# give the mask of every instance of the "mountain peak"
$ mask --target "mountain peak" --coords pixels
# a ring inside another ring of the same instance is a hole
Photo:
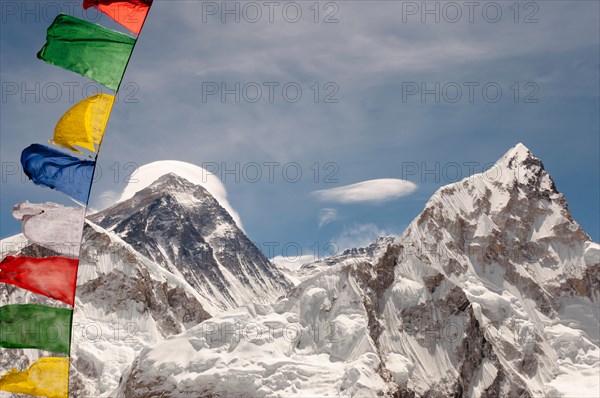
[[[196,206],[206,201],[210,202],[219,203],[203,186],[191,182],[186,178],[174,173],[166,173],[153,181],[146,187],[136,192],[132,198],[135,203],[141,202],[145,202],[150,199],[161,198],[166,201],[175,201],[180,205],[185,207]],[[128,199],[120,203],[125,203],[132,199]]]
[[[516,168],[514,166],[521,164],[529,162],[527,161],[535,160],[539,161],[527,147],[523,143],[519,143],[513,147],[506,152],[496,163],[498,165],[505,166],[510,169]]]
[[[432,197],[428,204],[436,203],[442,198],[446,198],[444,207],[453,213],[458,212],[470,213],[487,202],[486,211],[497,212],[516,200],[542,198],[549,200],[557,200],[566,211],[566,204],[563,197],[558,191],[551,177],[544,167],[542,161],[538,158],[522,143],[518,143],[497,160],[493,167],[483,172],[469,176],[458,182],[441,187]]]
[[[193,164],[179,161],[169,160],[162,160],[139,166],[131,175],[131,179],[123,191],[117,202],[123,202],[133,197],[136,193],[145,189],[154,184],[161,184],[171,183],[177,186],[187,187],[192,186],[200,186],[206,190],[231,216],[239,228],[243,230],[243,226],[238,213],[232,207],[227,198],[227,193],[225,187],[219,177],[205,169]],[[172,176],[162,178],[167,175]]]
[[[517,183],[522,186],[526,186],[533,190],[541,192],[558,193],[553,181],[549,174],[547,173],[541,160],[534,155],[524,144],[519,143],[505,153],[496,163],[494,167],[497,170],[488,174],[496,174],[496,180],[506,186],[511,186]]]
[[[269,303],[285,292],[288,282],[280,271],[272,267],[268,260],[236,224],[235,220],[219,202],[201,183],[202,179],[179,175],[178,171],[163,171],[152,176],[152,181],[141,179],[144,186],[131,197],[89,217],[91,221],[122,239],[136,251],[173,274],[181,277],[198,292],[203,308],[211,314],[250,302]]]
[[[475,174],[460,181],[440,188],[430,199],[422,212],[405,232],[405,236],[413,235],[411,239],[416,242],[420,242],[422,236],[442,236],[442,231],[462,231],[459,235],[452,237],[458,241],[496,240],[502,237],[503,245],[510,247],[526,242],[554,241],[581,243],[590,239],[572,217],[565,198],[556,188],[552,179],[545,169],[540,159],[536,157],[522,144],[518,144],[503,155],[491,169],[479,174]]]
[[[192,183],[187,179],[177,174],[172,172],[168,172],[155,180],[151,185],[153,185],[160,181],[168,181],[172,182],[175,181],[182,182],[184,181],[190,184]]]
[[[199,188],[204,190],[204,188],[199,185],[193,183],[184,177],[172,172],[170,172],[161,176],[155,180],[147,187],[154,190],[159,189],[163,190],[168,188],[171,189],[191,191]],[[142,192],[143,190],[138,192]]]
[[[532,156],[532,154],[530,150],[522,143],[518,143],[508,151],[507,154],[522,155],[528,156]]]

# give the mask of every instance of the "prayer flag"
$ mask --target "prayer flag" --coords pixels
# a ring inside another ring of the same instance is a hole
[[[153,0],[84,0],[82,8],[87,9],[91,7],[95,7],[107,15],[112,19],[125,27],[134,33],[139,34]]]
[[[34,362],[27,370],[21,371],[13,369],[0,378],[0,390],[16,393],[55,398],[68,398],[69,372],[69,358],[59,357],[43,357]]]
[[[37,258],[22,256],[15,257],[11,256],[7,256],[0,264],[0,282],[14,285],[28,290],[32,292],[64,302],[72,306],[74,305],[75,290],[77,274],[78,260],[61,257],[53,257]]]
[[[95,165],[94,161],[80,159],[40,144],[33,144],[24,149],[21,155],[21,163],[25,173],[35,184],[42,185],[55,189],[64,193],[83,203],[87,203]]]
[[[136,40],[124,34],[61,13],[55,19],[47,31],[46,43],[36,56],[45,61],[90,78],[115,91],[118,89]]]
[[[70,346],[72,309],[50,307],[34,304],[11,304],[0,307],[0,347],[13,348],[35,348],[48,351],[69,354]]]
[[[102,140],[115,97],[107,94],[96,94],[80,102],[67,111],[59,121],[54,130],[54,136],[51,142],[69,149],[77,153],[82,153],[75,146],[87,149],[95,153]]]
[[[31,241],[61,254],[71,257],[79,257],[79,252],[85,214],[84,208],[78,207],[68,207],[50,202],[40,204],[36,204],[27,202],[21,202],[13,207],[13,216],[18,220],[22,221],[22,227],[23,235]]]

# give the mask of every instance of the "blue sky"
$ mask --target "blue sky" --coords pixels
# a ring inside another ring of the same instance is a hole
[[[99,209],[119,196],[133,167],[158,160],[179,160],[210,168],[221,178],[251,240],[265,251],[275,241],[280,245],[267,255],[283,255],[281,248],[301,246],[304,254],[311,254],[316,246],[326,253],[332,240],[338,248],[366,243],[380,234],[399,234],[417,216],[432,193],[441,186],[484,169],[520,141],[542,159],[560,191],[565,194],[574,217],[595,241],[600,239],[599,222],[600,115],[599,2],[585,1],[512,2],[482,2],[470,12],[464,2],[446,3],[427,2],[429,11],[439,9],[439,16],[424,12],[422,2],[365,1],[321,2],[316,16],[314,1],[275,4],[272,21],[264,2],[227,2],[229,9],[239,10],[227,15],[222,2],[155,1],[126,73],[119,101],[115,104],[99,159],[100,175],[93,188],[91,206]],[[123,30],[95,12],[83,12],[78,2],[2,2],[1,32],[1,175],[0,238],[19,233],[20,224],[11,218],[11,205],[23,200],[69,202],[59,193],[38,187],[13,171],[22,149],[34,142],[46,143],[58,119],[71,106],[100,87],[83,78],[35,59],[44,42],[45,32],[60,6],[65,13]],[[377,200],[342,203],[321,199],[311,192],[382,178],[408,179],[415,189]],[[239,103],[233,93],[221,97],[221,89],[234,90],[239,82]],[[255,101],[259,87],[263,97]],[[303,95],[295,100],[298,87]],[[257,164],[263,176],[257,178]]]

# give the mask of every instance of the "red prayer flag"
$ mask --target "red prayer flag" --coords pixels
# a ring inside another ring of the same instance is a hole
[[[74,302],[78,260],[61,257],[55,257],[35,258],[23,256],[14,257],[8,255],[0,264],[0,282],[14,285],[28,290],[32,292],[64,302],[73,306]]]
[[[128,29],[134,33],[139,34],[149,9],[152,3],[152,0],[84,0],[82,8],[87,9],[91,7],[95,7],[115,21]]]

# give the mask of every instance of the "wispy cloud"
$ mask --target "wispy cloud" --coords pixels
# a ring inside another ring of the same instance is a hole
[[[319,219],[319,228],[320,228],[336,220],[338,215],[338,211],[334,208],[324,208],[320,210]]]
[[[357,224],[349,228],[345,228],[341,233],[333,239],[337,247],[339,252],[349,248],[353,248],[366,247],[380,237],[400,235],[393,231],[382,229],[371,223],[365,224]]]
[[[113,205],[119,201],[120,194],[113,190],[105,190],[96,195],[95,199],[92,205],[91,204],[89,208],[87,213],[92,214],[107,208]]]
[[[373,203],[381,203],[411,194],[417,189],[417,185],[409,181],[398,179],[374,179],[353,184],[329,189],[314,191],[312,194],[322,201],[334,202],[343,204],[364,202]]]
[[[173,160],[164,160],[149,163],[136,168],[130,175],[131,179],[119,196],[114,190],[107,190],[100,193],[93,210],[101,210],[114,204],[131,198],[138,192],[149,186],[159,178],[168,173],[173,173],[188,180],[192,183],[204,187],[232,217],[239,228],[244,230],[239,214],[231,205],[228,200],[225,186],[216,175],[201,167],[190,163]]]

